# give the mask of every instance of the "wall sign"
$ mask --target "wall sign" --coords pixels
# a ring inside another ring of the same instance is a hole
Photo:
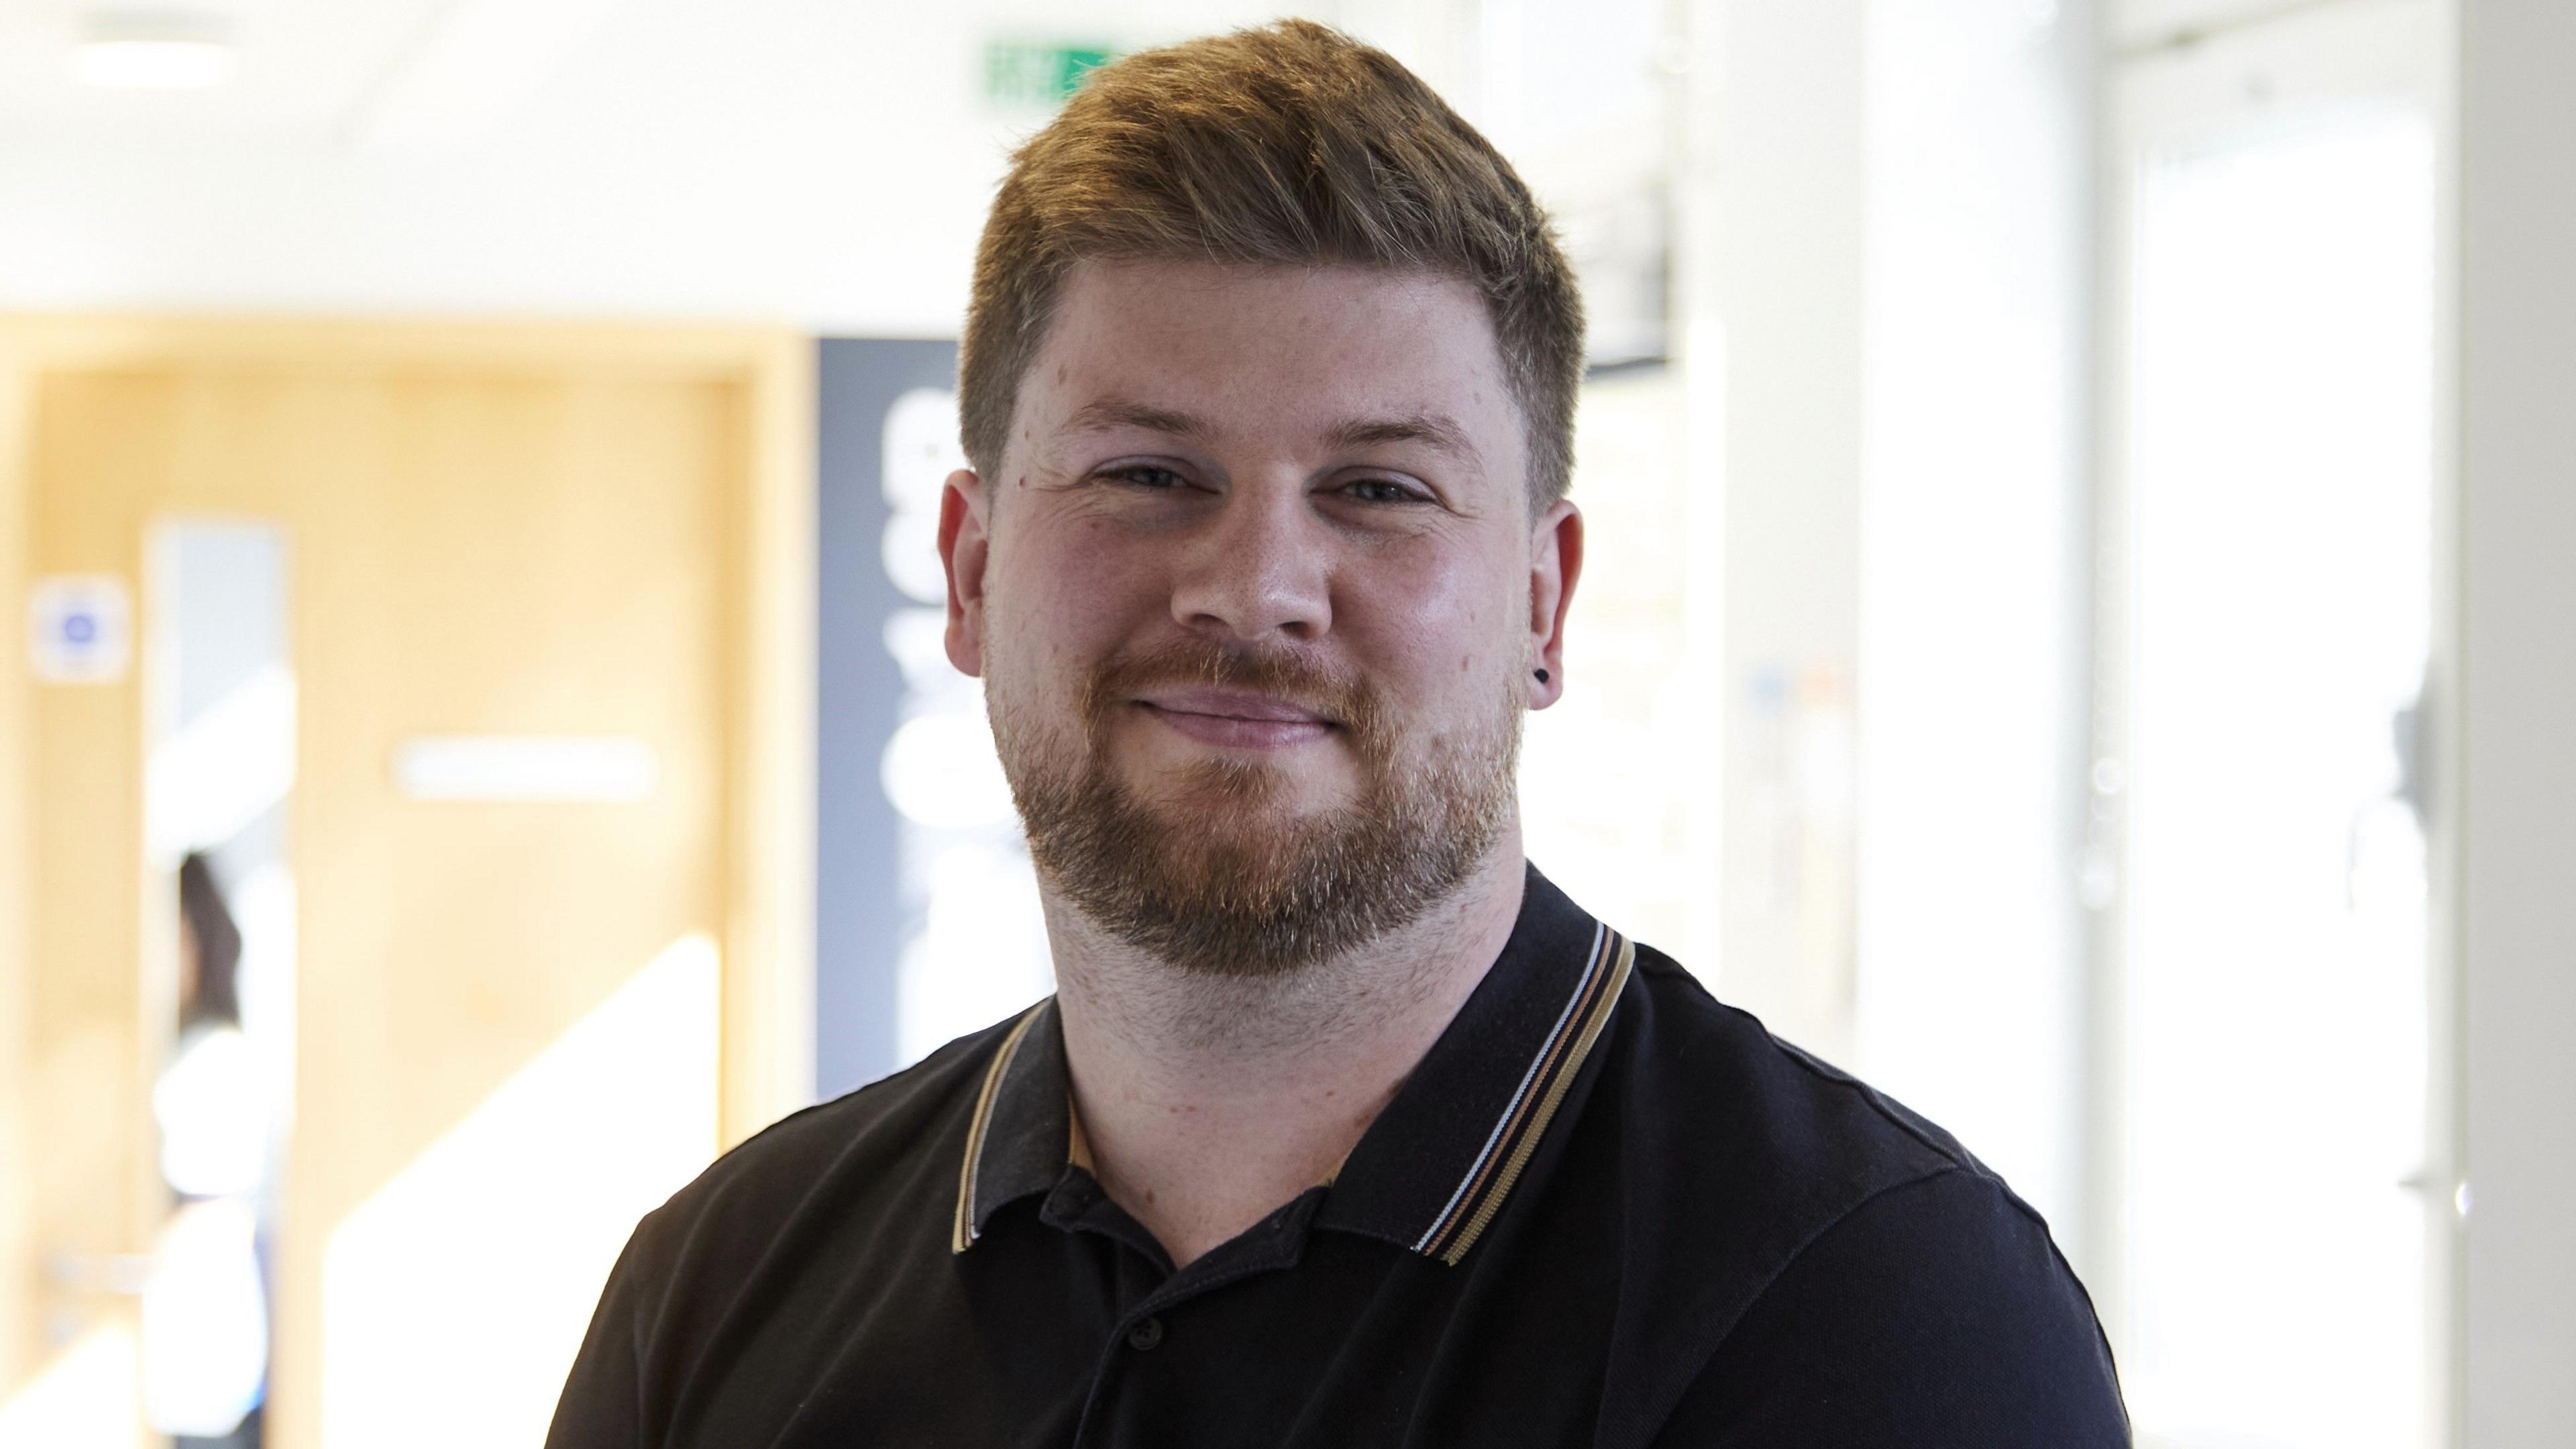
[[[57,684],[107,684],[122,681],[130,666],[132,637],[130,593],[123,579],[112,575],[56,575],[37,579],[31,594],[29,614],[29,644],[32,669],[40,681]]]
[[[989,102],[1006,109],[1048,110],[1062,104],[1077,89],[1088,72],[1112,61],[1119,53],[1108,45],[1040,43],[994,40],[987,43],[984,54],[985,92]]]

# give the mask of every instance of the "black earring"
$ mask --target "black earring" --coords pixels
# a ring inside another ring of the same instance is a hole
[[[1536,679],[1541,683],[1545,683],[1549,681],[1550,677],[1549,671],[1543,668],[1534,671]]]

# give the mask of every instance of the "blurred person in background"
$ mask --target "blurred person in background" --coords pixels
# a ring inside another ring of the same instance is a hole
[[[655,1445],[2118,1445],[2128,1438],[2113,1367],[2089,1303],[2036,1214],[1949,1135],[1713,1001],[1680,966],[1588,915],[1524,860],[1515,791],[1521,715],[1563,695],[1566,615],[1584,562],[1582,519],[1566,496],[1583,339],[1579,297],[1547,221],[1505,159],[1392,58],[1310,23],[1290,22],[1135,56],[1101,70],[1015,158],[982,238],[960,372],[966,454],[942,502],[950,658],[985,681],[994,733],[1038,864],[1059,994],[882,1082],[789,1119],[733,1152],[639,1225],[609,1283],[556,1414],[555,1449]]]
[[[244,940],[204,855],[191,852],[180,863],[180,1023],[172,1057],[156,1083],[152,1100],[161,1135],[160,1168],[178,1204],[156,1242],[143,1294],[142,1345],[146,1417],[181,1448],[254,1449],[259,1444],[267,1344],[267,1313],[257,1208],[265,1178],[268,1129],[256,1059],[242,1030],[237,981]]]

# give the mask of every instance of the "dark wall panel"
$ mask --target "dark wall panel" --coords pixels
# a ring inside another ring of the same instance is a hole
[[[884,573],[880,542],[889,512],[882,488],[882,423],[893,400],[914,387],[953,387],[957,347],[948,341],[824,339],[818,355],[818,755],[815,1086],[818,1099],[840,1095],[892,1071],[897,1055],[897,958],[905,921],[900,878],[900,821],[880,786],[879,762],[898,721],[903,681],[883,642],[884,621],[904,602]]]

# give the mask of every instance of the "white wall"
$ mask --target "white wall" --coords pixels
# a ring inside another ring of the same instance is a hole
[[[2576,242],[2576,8],[2561,0],[2460,0],[2460,452],[2462,620],[2460,946],[2465,1000],[2467,1178],[2474,1196],[2466,1232],[2466,1441],[2480,1449],[2576,1444],[2576,944],[2576,583]]]
[[[2081,1230],[2083,952],[2072,892],[2073,789],[2081,777],[2082,513],[2086,474],[2092,7],[2012,0],[1705,0],[1716,27],[1710,194],[1692,240],[1710,317],[1693,321],[1693,369],[1722,362],[1725,925],[1716,989],[1790,1039],[1855,1070],[1956,1133],[2074,1238]]]
[[[1859,560],[1859,795],[1857,1063],[1872,1081],[1955,1131],[2048,1217],[2061,1244],[2083,1265],[2084,947],[2072,880],[2083,773],[2084,520],[2088,481],[2088,289],[2093,50],[2090,7],[2011,0],[1872,0],[1867,51],[1866,309]]]
[[[1719,347],[1694,352],[1690,365],[1722,370],[1723,915],[1717,990],[1787,1038],[1843,1066],[1853,1063],[1848,707],[1858,642],[1863,343],[1866,0],[1707,0],[1719,73],[1695,91],[1714,112],[1709,205],[1687,245],[1705,256],[1705,288]]]

